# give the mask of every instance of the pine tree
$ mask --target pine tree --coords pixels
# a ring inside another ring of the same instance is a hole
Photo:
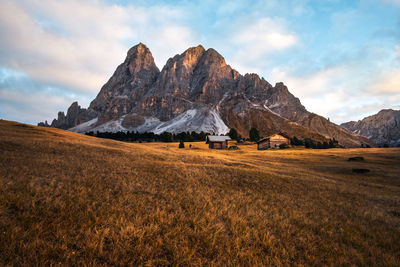
[[[180,148],[184,148],[185,147],[184,144],[183,140],[180,140],[179,147]]]
[[[237,129],[231,128],[228,134],[229,137],[234,140],[238,140],[238,132],[235,130]]]
[[[260,139],[259,132],[255,127],[252,127],[249,132],[249,136],[251,141],[258,141]]]

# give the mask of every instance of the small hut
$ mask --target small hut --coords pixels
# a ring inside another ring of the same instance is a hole
[[[232,139],[228,136],[216,136],[208,135],[206,139],[206,144],[209,144],[209,148],[212,149],[224,149],[228,147],[228,141]]]
[[[257,149],[260,150],[264,150],[270,148],[279,148],[280,145],[284,144],[289,145],[290,143],[290,138],[282,134],[275,134],[268,137],[261,139],[258,141],[257,142]]]

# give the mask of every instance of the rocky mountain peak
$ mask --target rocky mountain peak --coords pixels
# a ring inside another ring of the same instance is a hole
[[[151,131],[157,133],[165,131],[175,132],[184,131],[203,131],[219,133],[226,133],[230,127],[236,127],[242,136],[248,135],[249,127],[257,126],[263,136],[284,130],[288,134],[300,137],[314,137],[322,141],[326,138],[335,137],[342,145],[357,146],[363,140],[321,117],[309,113],[301,104],[299,99],[292,95],[283,83],[277,83],[273,86],[256,74],[247,74],[243,76],[229,66],[218,52],[212,48],[206,49],[202,46],[191,47],[182,53],[170,58],[160,73],[149,50],[144,44],[140,43],[128,50],[125,61],[119,65],[112,76],[102,88],[87,110],[80,107],[77,102],[73,102],[66,115],[60,113],[57,120],[53,121],[52,126],[81,132],[90,131]]]
[[[345,123],[341,124],[341,126],[355,133],[369,138],[377,144],[381,146],[385,145],[394,146],[400,146],[400,111],[391,109],[383,109],[376,114],[357,121],[352,121]]]
[[[398,112],[398,111],[391,109],[384,109],[380,110],[377,114],[378,115],[387,115],[387,114],[391,115]]]
[[[188,49],[182,54],[183,58],[183,65],[189,67],[191,67],[195,65],[198,61],[205,51],[204,47],[200,45],[196,46],[198,47],[193,47]]]
[[[148,91],[151,86],[156,80],[158,77],[160,72],[155,64],[154,59],[149,49],[144,44],[141,43],[129,49],[125,61],[119,65],[113,75],[101,89],[98,95],[91,103],[89,108],[97,112],[99,116],[98,123],[103,123],[127,113],[134,107]]]
[[[69,116],[74,115],[78,113],[81,107],[80,104],[79,106],[77,101],[75,101],[75,103],[74,101],[68,109],[67,112],[67,116]]]
[[[144,44],[140,43],[139,44],[133,47],[128,51],[127,56],[124,63],[128,66],[129,71],[131,75],[134,75],[144,70],[153,73],[157,73],[158,75],[159,70],[155,64],[154,59],[151,52],[150,51]]]
[[[203,60],[203,64],[208,65],[215,65],[221,67],[227,66],[225,60],[222,55],[220,55],[217,51],[212,48],[210,48],[205,51],[204,59]]]
[[[135,54],[142,54],[151,53],[148,47],[142,43],[140,43],[132,47],[128,50],[127,55],[129,57]]]
[[[289,91],[286,85],[282,82],[277,82],[274,87],[275,89],[276,90],[277,90],[281,92],[289,92]]]

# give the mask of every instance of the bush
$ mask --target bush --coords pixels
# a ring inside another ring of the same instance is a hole
[[[291,140],[291,144],[295,146],[300,146],[304,145],[304,144],[303,140],[298,139],[295,135]]]
[[[281,144],[279,146],[280,149],[284,149],[289,148],[289,145],[285,143]]]
[[[185,146],[184,147],[184,142],[181,140],[179,144],[179,148],[184,148]]]
[[[238,132],[235,130],[237,129],[231,128],[228,134],[229,137],[233,140],[237,140],[239,139]]]
[[[249,136],[251,141],[255,141],[255,142],[259,140],[260,139],[259,132],[255,127],[252,127],[249,132]]]

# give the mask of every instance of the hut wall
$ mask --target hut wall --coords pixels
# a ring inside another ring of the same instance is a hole
[[[209,148],[214,149],[221,149],[226,148],[225,142],[210,142],[209,147]]]
[[[260,150],[264,150],[270,147],[270,144],[269,140],[266,140],[257,144],[257,149]]]
[[[284,144],[290,144],[290,140],[289,139],[279,135],[275,135],[277,136],[272,136],[270,139],[270,147],[275,148],[275,147],[279,147],[279,145]]]

